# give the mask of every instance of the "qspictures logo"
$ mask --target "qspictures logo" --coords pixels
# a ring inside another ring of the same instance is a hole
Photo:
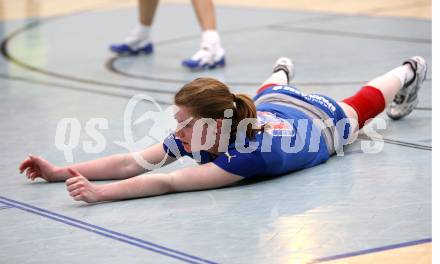
[[[198,151],[194,151],[192,155],[196,160],[200,155],[200,150],[206,150],[217,144],[219,151],[228,153],[228,147],[231,142],[232,121],[234,112],[231,108],[224,111],[224,117],[221,121],[221,129],[217,129],[216,120],[208,118],[199,118],[189,117],[177,124],[175,116],[180,109],[174,105],[163,108],[150,96],[143,94],[139,94],[132,97],[127,104],[123,114],[123,140],[110,142],[124,148],[130,153],[139,165],[148,170],[152,170],[160,167],[166,162],[166,157],[158,163],[151,164],[142,157],[141,150],[154,144],[161,143],[166,139],[172,138],[177,132],[191,124],[192,128],[191,146],[195,146]],[[259,112],[259,119],[247,118],[240,121],[235,129],[236,134],[234,146],[239,153],[250,153],[257,150],[263,152],[271,152],[274,138],[279,138],[280,149],[287,153],[297,153],[301,151],[315,152],[319,151],[320,143],[325,130],[333,132],[326,136],[327,145],[332,144],[333,151],[339,156],[344,156],[343,147],[357,139],[358,132],[357,127],[352,127],[357,121],[344,118],[335,123],[331,119],[325,120],[298,119],[293,120],[279,118],[274,114],[266,112]],[[92,118],[86,122],[84,128],[78,118],[63,118],[57,124],[55,136],[55,147],[64,153],[65,160],[70,163],[74,162],[73,149],[82,148],[83,153],[97,154],[101,153],[106,149],[108,142],[101,131],[108,129],[110,121],[104,118]],[[383,149],[384,143],[381,136],[375,129],[381,130],[386,128],[386,121],[377,117],[374,124],[364,127],[363,131],[366,136],[375,140],[361,140],[361,148],[364,153],[378,153]],[[248,141],[241,135],[245,135],[249,126],[257,129],[264,125],[260,141]],[[149,130],[141,138],[135,140],[134,127],[144,122],[148,122],[152,125]],[[179,159],[181,150],[175,141],[167,140],[167,150]],[[155,110],[150,110],[135,118],[134,113],[140,103],[146,103],[152,105]],[[86,133],[89,139],[80,142],[82,132]],[[349,133],[344,138],[344,132],[348,125],[352,125]]]

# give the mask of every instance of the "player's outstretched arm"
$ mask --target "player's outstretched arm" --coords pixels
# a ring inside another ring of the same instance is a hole
[[[77,172],[71,170],[72,176],[66,182],[67,189],[72,197],[78,201],[84,201],[89,203],[133,198],[160,195],[168,193],[208,189],[217,188],[229,185],[242,179],[242,177],[226,172],[212,163],[208,163],[200,166],[182,169],[166,174],[146,174],[117,182],[101,185],[96,185],[91,183],[84,177]]]
[[[90,161],[85,162],[63,167],[58,167],[52,164],[40,157],[33,155],[29,155],[19,166],[20,173],[24,173],[30,180],[34,180],[39,177],[49,182],[64,181],[71,177],[71,176],[67,169],[70,168],[76,171],[89,180],[126,179],[148,171],[138,164],[131,153],[127,153],[125,154],[118,154]],[[156,144],[138,153],[143,159],[151,164],[157,164],[161,162],[165,159],[165,164],[167,164],[175,160],[175,159],[168,156],[163,149],[162,144]]]

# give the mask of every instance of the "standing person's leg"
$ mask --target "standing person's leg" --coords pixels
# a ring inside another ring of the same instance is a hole
[[[139,21],[142,26],[147,27],[151,27],[153,23],[155,12],[156,12],[159,1],[160,0],[138,0],[138,5]]]
[[[190,69],[213,69],[213,68],[225,66],[225,52],[222,47],[219,35],[216,29],[215,7],[214,6],[213,0],[192,0],[193,7],[202,30],[202,38],[200,48],[192,57],[183,61],[182,65]]]
[[[124,40],[123,43],[119,44],[111,45],[110,50],[118,54],[125,55],[137,55],[141,53],[148,54],[153,53],[153,45],[151,41],[151,27],[153,23],[154,17],[159,1],[160,0],[138,0],[138,7],[139,19],[138,23]]]
[[[369,119],[373,118],[379,114],[388,106],[387,115],[394,119],[399,119],[409,114],[416,106],[418,102],[417,94],[423,83],[426,77],[427,67],[424,59],[416,56],[404,62],[403,65],[396,68],[381,76],[374,79],[369,82],[353,96],[345,99],[339,104],[344,110],[348,118],[352,118],[358,121],[358,129],[361,129]]]
[[[202,31],[213,30],[211,31],[216,31],[216,26],[215,9],[214,4],[212,0],[192,0],[192,4],[198,20],[200,25],[202,29]]]

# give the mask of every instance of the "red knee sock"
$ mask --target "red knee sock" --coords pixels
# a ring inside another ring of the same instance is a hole
[[[375,87],[369,86],[364,86],[353,96],[347,98],[342,101],[351,106],[357,112],[358,118],[359,130],[364,126],[365,122],[371,118],[373,118],[382,112],[385,108],[385,100],[383,95],[381,91]]]

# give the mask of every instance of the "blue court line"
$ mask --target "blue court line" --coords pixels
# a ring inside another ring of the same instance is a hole
[[[357,251],[326,257],[316,259],[309,263],[318,263],[330,261],[338,259],[346,258],[361,255],[373,253],[383,251],[400,248],[405,247],[432,242],[432,238],[425,238],[427,239],[423,239],[396,244],[380,247],[363,250]]]
[[[12,206],[0,206],[0,210],[6,209],[13,208]]]
[[[100,235],[105,237],[123,242],[140,248],[155,252],[159,254],[180,260],[184,262],[196,264],[204,263],[215,264],[218,263],[208,260],[162,246],[134,237],[91,224],[69,217],[46,210],[41,208],[0,196],[0,203],[31,213],[45,217],[53,220],[59,222],[81,229]]]

